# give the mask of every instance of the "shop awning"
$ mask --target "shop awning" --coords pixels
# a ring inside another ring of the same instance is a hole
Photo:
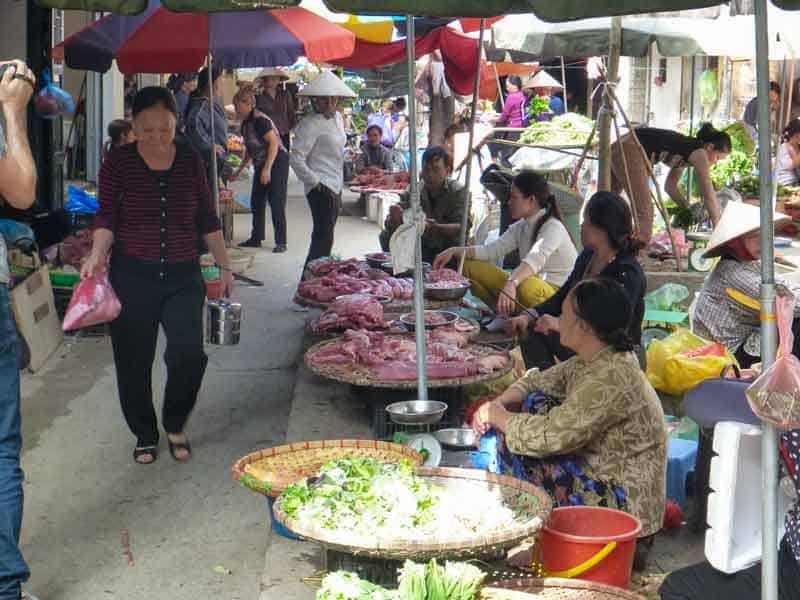
[[[475,71],[475,65],[478,41],[449,27],[440,27],[416,40],[415,53],[417,58],[427,55],[436,50],[440,50],[445,67],[445,74],[448,84],[456,94],[467,96],[472,94]],[[357,40],[354,52],[349,57],[332,61],[333,64],[352,69],[366,69],[400,63],[406,61],[406,41],[402,40],[387,44],[378,44]],[[493,76],[484,62],[482,66],[481,79],[485,80]]]

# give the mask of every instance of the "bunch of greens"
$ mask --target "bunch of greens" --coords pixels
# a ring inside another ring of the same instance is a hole
[[[542,114],[551,112],[549,103],[549,99],[539,96],[534,96],[529,103],[528,113],[531,119],[535,119]]]
[[[408,459],[396,464],[386,464],[371,458],[345,457],[330,462],[323,466],[318,477],[290,485],[283,493],[279,501],[282,509],[294,519],[320,525],[327,529],[340,529],[368,536],[385,527],[407,529],[431,523],[435,517],[432,508],[436,502],[428,484],[416,477],[413,464]]]
[[[396,593],[385,589],[362,579],[356,574],[344,571],[338,571],[329,574],[323,579],[321,588],[316,595],[316,600],[400,600]]]
[[[713,165],[710,171],[711,181],[716,189],[720,189],[739,179],[748,177],[752,172],[754,165],[751,155],[739,150],[733,150],[729,156]]]
[[[550,121],[532,123],[521,135],[520,142],[528,144],[543,145],[580,145],[585,144],[591,132],[593,121],[581,115],[573,113],[567,113],[555,117]]]
[[[467,563],[457,562],[447,562],[441,567],[435,559],[424,565],[407,560],[399,573],[399,588],[395,590],[387,590],[362,579],[352,573],[341,571],[329,574],[323,579],[322,586],[316,596],[316,600],[475,600],[485,577],[484,573],[476,567]]]
[[[755,143],[752,135],[750,131],[744,123],[740,121],[736,121],[722,130],[730,136],[732,144],[732,150],[738,152],[742,152],[749,156],[753,155],[755,151]]]

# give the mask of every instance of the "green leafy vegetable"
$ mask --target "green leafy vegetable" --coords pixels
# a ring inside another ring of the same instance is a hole
[[[427,600],[426,571],[425,565],[406,560],[403,567],[400,571],[399,578],[399,596],[404,600]]]
[[[400,596],[395,592],[390,591],[362,579],[356,574],[344,571],[339,571],[329,574],[323,579],[321,588],[316,595],[316,600],[401,600]]]
[[[551,121],[533,123],[521,134],[520,142],[528,144],[543,145],[580,145],[585,144],[591,132],[593,125],[593,121],[581,115],[574,113],[568,113],[554,117]]]
[[[528,112],[530,117],[533,119],[537,118],[540,114],[551,112],[549,103],[549,99],[539,96],[534,96],[530,102]]]
[[[753,170],[754,164],[751,156],[741,151],[733,150],[729,156],[713,165],[710,171],[710,176],[713,184],[716,189],[720,189],[738,180],[749,177]]]

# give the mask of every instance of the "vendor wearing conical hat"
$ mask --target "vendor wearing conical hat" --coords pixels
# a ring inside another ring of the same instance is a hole
[[[738,202],[728,202],[719,222],[712,235],[704,255],[708,258],[719,257],[719,262],[707,278],[698,298],[694,319],[694,331],[703,338],[723,344],[734,354],[742,367],[746,368],[759,360],[760,349],[754,334],[760,330],[760,308],[759,304],[761,280],[760,207]],[[800,293],[800,285],[776,278],[776,284],[796,294]],[[795,318],[795,355],[800,348],[799,321]],[[791,220],[786,214],[774,213],[775,225],[783,224]],[[800,316],[800,304],[797,311],[796,316]]]
[[[294,141],[290,154],[290,163],[298,178],[303,182],[313,221],[313,227],[309,252],[306,262],[331,254],[343,183],[344,155],[346,137],[342,115],[337,110],[340,98],[357,96],[345,83],[330,71],[324,71],[300,91],[299,95],[310,97],[314,112],[303,118],[294,130]]]
[[[557,96],[553,96],[553,93],[558,90],[563,90],[563,85],[550,75],[544,70],[540,70],[523,85],[522,90],[528,98],[525,108],[526,113],[531,101],[534,96],[549,100],[550,116],[563,114],[565,111],[564,101]]]
[[[295,103],[290,93],[282,84],[290,79],[289,73],[281,69],[271,67],[262,70],[256,79],[260,83],[261,91],[256,97],[256,108],[262,113],[271,119],[285,148],[290,150],[290,133],[297,123]]]

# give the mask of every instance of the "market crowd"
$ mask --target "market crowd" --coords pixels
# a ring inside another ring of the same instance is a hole
[[[612,190],[595,193],[584,203],[579,240],[569,231],[550,183],[540,174],[522,171],[509,180],[508,225],[493,242],[460,246],[462,222],[472,225],[465,190],[454,174],[454,138],[460,126],[452,123],[421,157],[422,258],[436,269],[463,264],[474,294],[506,322],[507,331],[519,339],[527,373],[476,410],[471,425],[478,436],[497,435],[507,471],[546,489],[556,506],[591,505],[623,509],[642,523],[635,566],[642,568],[663,524],[666,495],[667,436],[661,402],[644,372],[646,360],[642,339],[647,281],[638,257],[653,233],[653,207],[650,195],[650,171],[659,162],[669,169],[664,191],[677,203],[687,203],[678,183],[688,166],[695,171],[705,211],[714,229],[704,255],[719,260],[699,293],[695,317],[696,333],[725,346],[744,368],[760,360],[752,339],[760,324],[758,308],[740,299],[758,297],[760,262],[758,208],[737,202],[721,207],[709,170],[732,151],[731,137],[707,124],[691,135],[643,126],[619,138],[612,147]],[[193,450],[186,430],[207,366],[201,329],[206,292],[199,256],[209,251],[220,270],[223,295],[233,291],[233,272],[213,198],[215,186],[238,177],[252,165],[252,229],[241,247],[260,248],[266,239],[266,209],[269,205],[276,253],[286,252],[289,241],[285,210],[290,168],[303,184],[313,227],[305,264],[332,254],[344,186],[345,152],[354,117],[340,102],[356,95],[336,74],[325,70],[295,95],[287,90],[288,73],[279,69],[265,69],[253,85],[242,85],[232,100],[243,149],[241,160],[230,160],[228,116],[220,101],[223,72],[215,68],[173,76],[168,87],[144,87],[130,97],[130,120],[112,121],[99,178],[99,206],[94,225],[91,250],[80,271],[83,278],[107,275],[123,306],[110,329],[121,410],[135,441],[131,459],[144,466],[157,461],[162,428],[171,458],[182,463],[191,459]],[[18,339],[9,303],[4,242],[0,235],[0,519],[0,600],[17,599],[28,572],[18,548],[22,509],[20,456]],[[34,201],[36,176],[25,129],[25,112],[35,79],[26,65],[16,61],[0,80],[0,195],[12,206],[25,209]],[[403,170],[409,164],[408,123],[402,100],[388,101],[366,119],[356,172]],[[725,592],[736,598],[758,598],[760,585],[756,568],[725,577],[704,563],[670,574],[661,591],[663,600],[694,600]],[[526,82],[509,77],[507,102],[494,124],[518,129],[528,124],[531,104],[552,116],[564,111],[557,81],[542,71]],[[780,598],[789,598],[800,589],[800,507],[787,516],[787,532],[781,545]],[[165,330],[167,378],[160,424],[153,405],[152,372],[159,326]],[[777,164],[787,182],[800,165],[800,126],[791,121],[784,134]],[[410,195],[401,192],[376,242],[385,252],[409,213]],[[784,459],[799,490],[800,431],[784,434]],[[296,99],[307,100],[309,111],[298,120]],[[507,159],[506,148],[490,149],[500,165]],[[512,270],[498,266],[511,254],[519,258]],[[778,281],[782,290],[800,292],[791,282]]]

